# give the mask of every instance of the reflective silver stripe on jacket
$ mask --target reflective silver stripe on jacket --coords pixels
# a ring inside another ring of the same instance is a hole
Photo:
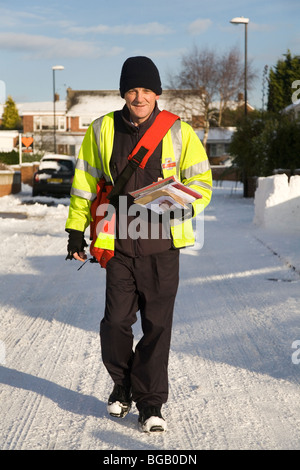
[[[188,179],[199,174],[205,173],[206,171],[210,170],[210,165],[208,159],[207,159],[186,169],[182,170],[182,178],[184,179]]]
[[[93,130],[94,130],[95,140],[97,145],[99,160],[101,165],[102,171],[101,178],[102,176],[104,177],[106,181],[110,181],[110,180],[109,176],[105,174],[103,170],[104,168],[103,159],[101,154],[100,145],[100,136],[101,128],[104,116],[101,117],[96,119],[92,124]]]
[[[86,172],[93,177],[97,178],[101,178],[102,176],[102,172],[100,169],[93,167],[86,161],[78,158],[76,164],[76,169],[81,170]]]
[[[212,191],[212,186],[207,183],[201,181],[195,180],[193,181],[188,183],[186,186],[189,186],[194,185],[202,187]]]
[[[84,199],[86,199],[92,201],[96,198],[97,194],[82,190],[72,187],[70,193],[71,195],[78,196]]]
[[[181,122],[182,121],[178,120],[172,125],[171,130],[171,136],[173,147],[175,157],[176,165],[176,174],[179,175],[180,173],[180,163],[182,148],[182,139],[181,126]]]

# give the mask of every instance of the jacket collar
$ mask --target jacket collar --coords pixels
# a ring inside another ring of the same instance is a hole
[[[157,102],[153,111],[149,118],[138,126],[135,126],[132,122],[130,118],[130,114],[128,108],[125,104],[122,110],[122,118],[124,123],[128,129],[130,131],[133,133],[140,132],[144,133],[148,128],[150,128],[160,111],[158,107]]]

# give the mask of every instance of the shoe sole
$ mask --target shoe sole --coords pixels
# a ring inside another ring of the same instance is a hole
[[[139,423],[140,429],[142,432],[149,433],[160,433],[165,432],[167,428],[166,423],[164,419],[154,416],[146,420],[145,423]]]
[[[165,429],[160,426],[153,426],[148,430],[149,429],[144,429],[142,425],[141,428],[141,432],[148,433],[148,434],[157,433],[162,433],[166,431],[166,429]]]
[[[129,412],[131,408],[131,405],[125,405],[119,402],[115,402],[113,403],[108,403],[107,409],[110,416],[118,418],[124,418]]]

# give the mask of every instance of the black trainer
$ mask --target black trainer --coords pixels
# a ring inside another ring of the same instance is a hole
[[[140,410],[139,415],[139,424],[142,431],[150,433],[155,432],[163,432],[167,429],[166,423],[164,419],[161,414],[161,408],[154,406],[148,406]]]
[[[131,394],[131,390],[127,388],[122,385],[115,384],[112,392],[110,396],[109,396],[107,408],[109,414],[114,417],[124,418],[130,410],[132,402]]]

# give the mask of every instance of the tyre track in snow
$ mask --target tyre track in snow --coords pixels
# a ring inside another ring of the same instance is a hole
[[[105,410],[104,403],[96,397],[106,397],[111,385],[107,376],[103,377],[103,368],[99,367],[100,357],[98,332],[100,315],[98,304],[103,304],[103,296],[95,297],[95,276],[99,276],[99,268],[92,265],[77,273],[78,265],[71,262],[65,263],[66,236],[63,229],[64,217],[60,229],[54,224],[50,227],[45,219],[42,233],[35,220],[33,225],[28,219],[28,229],[22,226],[24,241],[16,257],[9,276],[21,279],[21,288],[14,299],[8,298],[0,299],[5,303],[23,306],[18,313],[13,305],[7,315],[9,319],[4,328],[8,333],[9,337],[4,338],[7,349],[7,363],[11,368],[5,371],[7,382],[11,381],[11,386],[1,398],[11,404],[9,411],[11,425],[5,435],[5,440],[2,447],[9,449],[43,449],[86,448],[91,437],[88,422],[88,417],[93,421],[103,417]],[[97,395],[93,394],[95,388]]]
[[[300,378],[299,371],[291,362],[291,344],[299,328],[295,332],[295,317],[299,309],[299,284],[288,285],[284,283],[274,289],[274,284],[267,280],[272,273],[288,278],[292,273],[290,269],[255,239],[248,220],[236,220],[229,215],[233,208],[227,198],[211,208],[214,215],[206,225],[207,233],[204,247],[198,258],[189,254],[182,265],[182,279],[177,307],[178,316],[175,322],[175,331],[173,337],[173,348],[192,354],[189,362],[184,369],[187,373],[186,381],[191,384],[197,380],[199,392],[205,406],[195,398],[194,405],[187,401],[185,409],[187,427],[193,429],[187,444],[190,449],[197,435],[200,448],[217,448],[221,449],[236,448],[299,448],[299,414],[295,405],[295,397],[298,393]],[[273,406],[272,421],[264,399],[263,388]],[[174,379],[174,396],[180,392],[181,384]],[[193,417],[196,411],[198,418],[198,426]],[[222,227],[221,235],[218,231],[218,221]],[[254,380],[256,388],[251,387]],[[204,365],[200,359],[205,359]],[[239,202],[246,205],[246,201]]]
[[[267,281],[269,277],[288,278],[291,273],[287,266],[265,246],[256,239],[256,232],[252,225],[252,203],[241,198],[216,195],[206,213],[204,248],[197,253],[187,250],[181,254],[181,281],[176,302],[169,370],[170,398],[163,411],[168,423],[168,432],[159,436],[142,435],[137,429],[137,413],[135,406],[125,420],[113,420],[106,416],[106,400],[111,388],[111,382],[101,363],[98,332],[104,301],[105,272],[94,265],[88,264],[78,272],[76,263],[64,261],[66,240],[64,233],[64,217],[20,220],[5,230],[7,251],[10,255],[10,262],[0,266],[2,288],[1,301],[1,339],[6,345],[6,364],[0,366],[1,396],[0,448],[5,449],[122,449],[167,450],[300,448],[300,413],[298,409],[299,381],[299,368],[291,363],[291,342],[300,336],[298,323],[299,301],[299,284]]]
[[[38,393],[26,392],[22,407],[22,419],[17,418],[21,410],[14,410],[13,405],[10,409],[12,416],[16,413],[14,423],[7,437],[8,448],[22,448],[22,443],[26,442],[35,425],[36,416],[39,416],[39,411],[49,392],[53,380],[57,375],[57,370],[61,365],[62,358],[68,354],[68,339],[73,336],[72,346],[77,343],[78,351],[82,350],[82,335],[71,333],[70,323],[72,319],[72,310],[65,309],[67,302],[58,303],[58,298],[54,298],[51,286],[64,281],[66,273],[61,273],[59,263],[49,277],[47,262],[53,265],[51,257],[57,255],[59,240],[46,234],[36,247],[32,241],[39,228],[36,223],[33,232],[23,237],[24,242],[20,249],[22,256],[17,257],[11,272],[12,277],[14,269],[17,278],[25,276],[24,270],[19,267],[24,265],[24,259],[37,259],[37,267],[42,270],[34,284],[29,280],[28,285],[23,287],[20,292],[16,292],[15,303],[21,305],[27,314],[16,315],[12,308],[14,327],[10,329],[9,337],[4,338],[7,350],[8,359],[13,364],[18,364],[18,370],[24,364],[31,364],[24,377],[29,378],[28,372],[32,378],[39,377],[43,389]],[[27,358],[36,353],[32,369],[32,361]],[[61,316],[62,322],[55,322],[56,315]],[[51,345],[55,337],[55,350]],[[57,334],[53,333],[53,329],[57,329]],[[46,339],[50,337],[50,344]],[[41,446],[46,444],[41,442]],[[17,347],[18,343],[21,347]]]

